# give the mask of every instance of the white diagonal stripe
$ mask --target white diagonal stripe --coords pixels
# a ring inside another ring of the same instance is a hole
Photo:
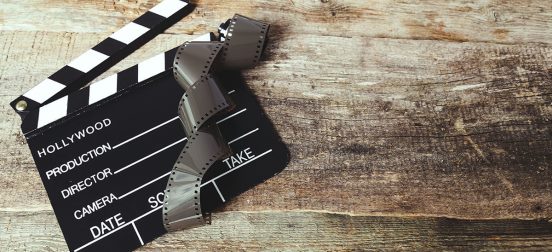
[[[138,138],[167,124],[171,122],[179,119],[178,115],[164,122],[141,133],[114,146],[113,145],[113,149],[119,148],[119,147],[124,145]]]
[[[141,244],[142,245],[144,245],[144,243],[140,234],[135,224],[135,222],[132,222],[132,225],[137,236],[138,237]]]
[[[50,98],[66,87],[66,86],[50,79],[46,79],[25,93],[23,96],[42,104],[43,103]]]
[[[138,81],[140,82],[153,76],[165,71],[165,55],[166,54],[162,53],[157,55],[138,64]]]
[[[138,160],[118,170],[113,173],[116,174],[125,170],[157,154],[162,152],[183,141],[187,140],[187,138],[185,137],[165,147]]]
[[[270,149],[250,159],[231,169],[227,171],[204,183],[199,186],[202,187],[220,178],[225,176],[230,173],[258,159],[271,152],[272,152],[272,149]]]
[[[155,208],[136,218],[131,221],[124,224],[118,227],[91,241],[74,250],[76,252],[77,252],[83,249],[96,242],[101,240],[106,237],[124,228],[129,225],[130,225],[146,216],[147,216],[160,209],[164,206],[160,206],[156,208]]]
[[[122,28],[111,35],[110,37],[126,44],[129,44],[141,36],[148,31],[149,31],[149,28],[143,26],[132,22]]]
[[[162,175],[158,177],[153,180],[149,181],[149,182],[138,187],[128,192],[123,195],[119,196],[118,199],[121,199],[143,188],[165,177],[170,175],[172,173],[170,172],[167,173]]]
[[[188,3],[178,0],[164,0],[162,2],[150,9],[150,12],[152,12],[167,18],[171,16],[178,11],[188,5]]]
[[[218,187],[215,181],[212,181],[212,183],[214,187],[219,195],[222,201],[222,202],[226,202],[225,198],[224,197]]]
[[[39,128],[50,123],[63,117],[67,114],[68,97],[66,96],[61,98],[43,106],[39,110],[39,112],[37,128]]]
[[[117,92],[117,76],[116,74],[97,82],[90,85],[89,102],[89,104],[92,104],[105,98]]]
[[[216,124],[219,124],[237,115],[246,111],[248,109],[246,108],[243,109],[239,111],[234,113],[216,122]]]
[[[104,61],[109,58],[109,56],[91,49],[90,49],[69,63],[68,66],[69,66],[78,70],[85,73],[89,72],[92,69]]]
[[[237,138],[233,140],[228,142],[228,144],[231,144],[243,138],[248,136],[249,135],[254,133],[260,129],[258,128],[255,129],[239,137],[237,137]]]
[[[210,42],[211,40],[211,33],[207,33],[207,34],[202,35],[192,40],[193,41],[206,42]]]

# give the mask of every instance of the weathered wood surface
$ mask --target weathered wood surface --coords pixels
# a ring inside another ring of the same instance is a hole
[[[422,247],[437,249],[450,244],[455,249],[483,249],[550,248],[552,231],[547,221],[458,221],[438,217],[469,219],[552,219],[552,39],[552,3],[547,1],[470,1],[456,2],[432,1],[237,1],[229,2],[208,0],[199,2],[196,11],[104,75],[118,71],[216,27],[221,21],[237,12],[271,22],[273,26],[267,57],[261,66],[245,73],[247,80],[290,149],[293,161],[282,173],[232,201],[215,216],[215,225],[204,229],[173,234],[156,241],[144,250],[188,248],[200,250],[229,249],[322,249],[332,247],[344,249],[364,248],[399,249]],[[61,250],[65,246],[28,149],[19,130],[20,121],[7,103],[153,5],[156,2],[52,1],[3,1],[0,10],[0,248]],[[204,237],[215,238],[222,242],[207,247]],[[239,235],[221,227],[236,228],[249,235]],[[318,226],[316,233],[308,228],[309,224]],[[42,233],[39,240],[32,238],[35,233]],[[185,241],[191,235],[197,240]]]
[[[255,251],[263,250],[274,251],[316,250],[323,251],[353,251],[361,249],[386,250],[401,250],[470,251],[490,249],[498,249],[509,251],[519,249],[541,251],[552,249],[552,223],[541,220],[526,221],[518,220],[459,220],[439,218],[415,217],[394,217],[354,216],[338,214],[297,211],[286,212],[276,211],[266,212],[223,212],[214,216],[213,225],[203,227],[187,231],[168,234],[157,239],[139,251]],[[0,238],[0,248],[10,248],[10,250],[47,251],[59,251],[66,246],[56,221],[49,212],[36,212],[34,213],[8,213],[0,216],[0,230],[3,234]]]

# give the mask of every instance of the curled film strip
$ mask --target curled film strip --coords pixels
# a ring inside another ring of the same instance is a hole
[[[179,103],[179,118],[188,137],[188,141],[176,162],[166,186],[163,213],[163,222],[167,231],[172,231],[200,226],[210,222],[210,214],[202,211],[200,198],[201,194],[200,185],[205,172],[217,161],[231,154],[231,150],[221,134],[216,124],[212,123],[210,119],[217,115],[230,111],[233,107],[232,103],[218,80],[210,73],[220,70],[238,70],[252,67],[257,64],[264,47],[269,25],[239,15],[235,16],[220,27],[221,34],[220,39],[225,44],[218,42],[187,42],[179,48],[174,60],[173,69],[176,80],[186,92]]]
[[[221,41],[224,41],[225,45],[220,60],[219,67],[226,69],[239,70],[249,68],[254,66],[259,62],[261,54],[264,49],[269,29],[269,25],[237,14],[233,18],[222,24],[219,30],[221,34]]]
[[[202,213],[201,209],[200,192],[200,183],[207,169],[216,161],[228,155],[230,151],[228,147],[225,143],[217,127],[213,125],[209,127],[205,127],[193,134],[181,153],[175,164],[169,179],[165,193],[163,213],[163,222],[167,231],[173,231],[202,225],[206,223],[210,223],[210,215]]]
[[[208,75],[195,82],[197,83],[185,93],[180,103],[178,110],[180,119],[187,135],[191,135],[201,128],[202,125],[215,115],[222,111],[227,110],[233,107],[231,102],[225,92],[222,92],[221,88],[217,83],[212,75]]]
[[[190,87],[203,77],[205,77],[210,70],[224,43],[212,41],[214,42],[187,42],[178,48],[173,65],[173,71],[175,77],[184,90],[188,91]]]

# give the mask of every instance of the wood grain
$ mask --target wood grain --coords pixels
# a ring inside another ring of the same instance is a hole
[[[226,212],[213,215],[213,225],[168,234],[157,239],[138,251],[172,251],[185,249],[189,251],[212,251],[216,250],[233,251],[287,251],[292,250],[347,251],[372,248],[379,250],[429,250],[433,251],[452,250],[466,251],[485,250],[509,251],[516,250],[552,250],[552,223],[545,221],[497,220],[457,220],[441,218],[415,218],[356,216],[326,213],[286,211],[270,212]],[[66,246],[52,212],[21,212],[0,215],[0,232],[4,234],[0,236],[0,247],[8,248],[12,251],[20,250],[37,251],[59,251],[66,250]]]
[[[405,39],[422,39],[460,41],[478,41],[502,43],[550,43],[552,25],[549,21],[552,17],[552,3],[547,1],[529,0],[501,1],[424,1],[371,0],[367,1],[343,0],[262,0],[258,1],[236,0],[230,4],[215,0],[191,1],[198,5],[194,13],[169,30],[170,33],[183,34],[197,34],[209,26],[238,13],[287,26],[292,34],[299,36],[303,34],[316,34],[330,36],[355,37],[371,37]],[[3,2],[4,10],[1,21],[2,30],[70,32],[99,32],[108,34],[115,31],[156,4],[157,0],[135,1],[88,1],[38,0],[20,1],[8,0]]]
[[[552,44],[551,3],[544,1],[466,1],[453,3],[438,1],[242,1],[226,2],[202,0],[194,13],[103,75],[109,75],[215,28],[222,21],[236,12],[272,22],[271,41],[262,65],[243,74],[291,151],[292,161],[282,173],[232,201],[216,215],[221,222],[201,230],[191,231],[191,236],[168,235],[154,242],[146,250],[172,250],[188,246],[197,250],[258,250],[272,246],[277,250],[300,250],[305,247],[320,251],[332,247],[345,250],[370,247],[390,250],[424,248],[440,250],[447,246],[457,250],[550,248],[550,224],[543,220],[552,219]],[[153,5],[156,1],[33,1],[4,1],[0,10],[0,228],[0,248],[59,250],[65,246],[25,141],[19,130],[20,121],[7,103]],[[207,247],[204,236],[219,239],[220,243]],[[223,227],[235,227],[250,236],[235,233]],[[317,232],[309,229],[309,224],[321,227]],[[275,237],[280,243],[274,244],[267,237]],[[532,222],[512,219],[538,219]],[[287,229],[283,223],[296,223]]]
[[[249,82],[293,154],[292,162],[283,173],[228,205],[228,210],[306,209],[358,213],[446,216],[462,218],[549,218],[551,214],[551,181],[550,158],[551,130],[549,120],[551,115],[550,48],[546,46],[504,45],[382,39],[362,39],[306,35],[301,38],[286,37],[273,43],[270,49],[273,56],[257,69],[246,73]],[[9,99],[27,88],[20,84],[10,96],[6,96],[2,113],[10,118],[5,129],[11,132],[12,140],[4,139],[3,143],[10,154],[3,157],[4,167],[23,181],[33,181],[32,185],[14,183],[10,190],[16,195],[29,195],[18,199],[7,198],[13,205],[24,207],[42,187],[33,169],[34,165],[17,128],[18,120],[7,105]],[[65,56],[57,51],[45,52],[41,57],[54,59],[48,64],[25,64],[28,51],[22,50],[13,55],[13,63],[8,68],[48,73],[51,67],[82,51],[79,46]],[[9,69],[1,77],[31,86],[43,76],[31,78]],[[147,48],[169,48],[179,43],[173,36],[162,36]],[[53,44],[68,35],[54,33],[43,38],[43,45]],[[338,61],[324,56],[337,53],[347,55],[348,61]],[[90,39],[91,35],[69,34],[76,45],[82,39]],[[33,35],[7,32],[15,42]],[[13,176],[2,176],[3,182],[13,181]],[[19,147],[13,148],[13,142],[19,138]],[[359,54],[357,48],[370,48]],[[24,164],[26,169],[11,169]],[[39,202],[48,205],[41,195]],[[325,42],[323,47],[318,47],[319,41]]]

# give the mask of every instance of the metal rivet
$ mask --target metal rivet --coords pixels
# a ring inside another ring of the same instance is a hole
[[[26,110],[28,105],[26,101],[25,100],[21,100],[17,102],[15,108],[16,106],[16,110],[21,111],[22,111]]]

